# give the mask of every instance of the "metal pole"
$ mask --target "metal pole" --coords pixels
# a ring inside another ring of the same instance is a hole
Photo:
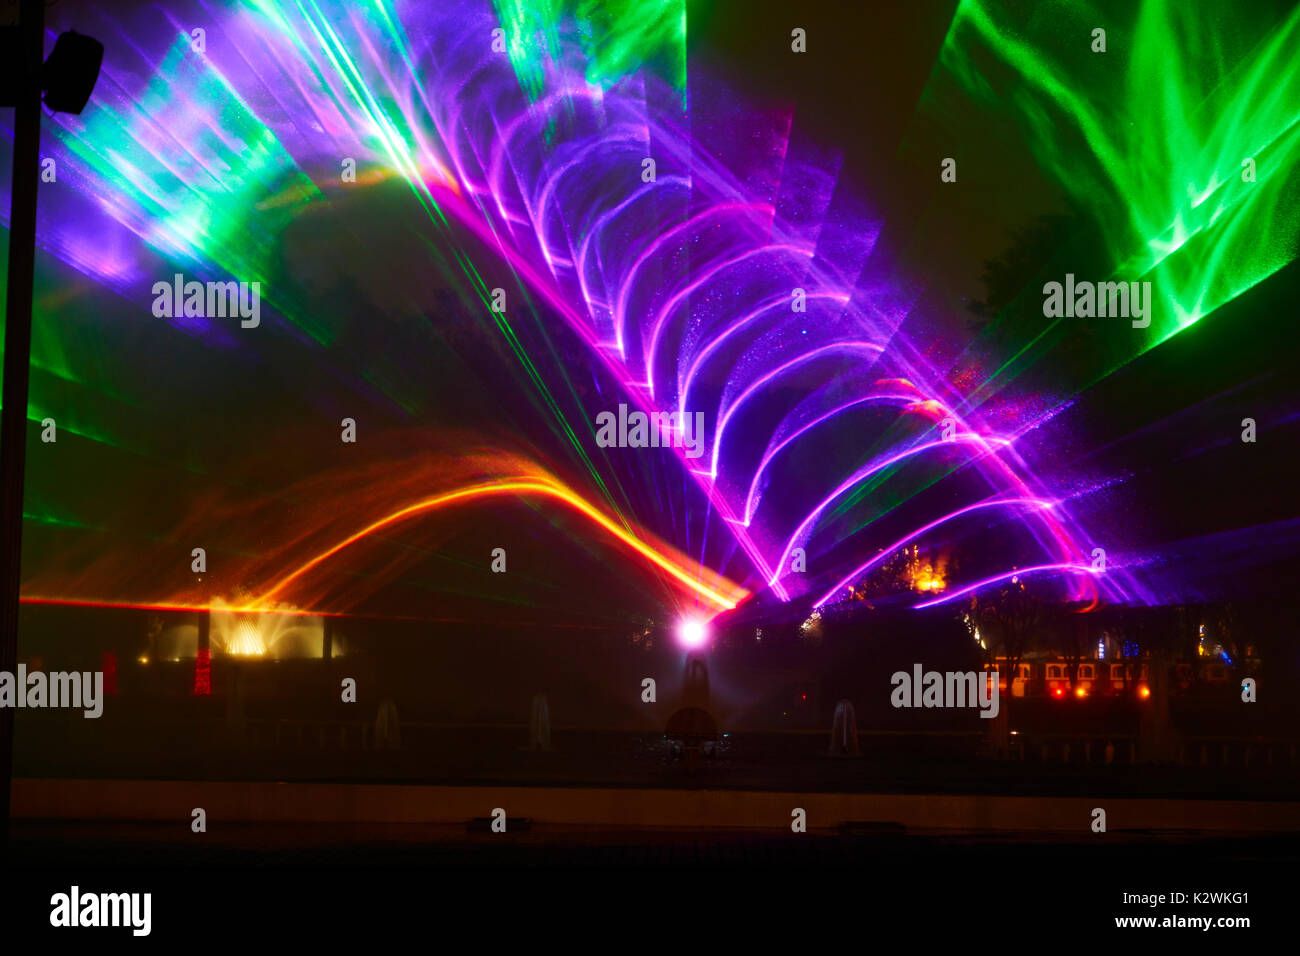
[[[24,61],[16,101],[12,177],[2,403],[0,410],[0,671],[16,673],[24,478],[32,318],[41,105],[40,73],[44,43],[44,0],[22,0],[20,11],[21,48]],[[0,793],[0,823],[5,847],[8,843],[13,754],[14,708],[0,708],[0,760],[5,778]]]

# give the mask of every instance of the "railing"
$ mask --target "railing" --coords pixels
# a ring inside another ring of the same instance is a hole
[[[373,748],[375,728],[373,722],[356,720],[352,721],[320,719],[252,718],[243,720],[247,743],[252,746],[291,746],[304,747],[313,744],[318,750],[336,746],[340,749],[353,749],[354,740],[357,749],[369,750]]]
[[[1017,761],[1106,766],[1138,763],[1142,747],[1140,734],[1105,734],[1013,733],[1008,740],[1006,756]],[[242,721],[248,745],[258,747],[372,750],[375,746],[375,723],[357,720],[282,718],[249,718]],[[1252,738],[1194,735],[1177,738],[1177,763],[1183,766],[1281,768],[1300,766],[1300,738]],[[858,729],[859,738],[913,736],[981,739],[984,743],[974,749],[987,756],[1002,754],[985,732],[934,730],[906,731]],[[488,723],[470,725],[426,722],[402,722],[402,732],[424,729],[466,730],[483,729],[527,731],[527,725]],[[827,737],[827,730],[798,728],[758,734],[754,736],[791,735]]]

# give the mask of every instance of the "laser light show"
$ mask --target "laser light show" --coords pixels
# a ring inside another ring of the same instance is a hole
[[[957,878],[981,846],[1017,926],[1075,921],[1090,936],[1133,926],[1248,928],[1276,875],[1298,861],[1300,481],[1300,8],[1282,1],[926,0],[914,4],[699,0],[13,0],[2,6],[1,215],[7,238],[4,425],[0,433],[0,715],[7,773],[7,866],[26,894],[13,919],[45,931],[84,925],[193,938],[182,893],[208,865],[260,872],[275,897],[347,884],[363,923],[403,868],[657,866],[874,868],[871,859],[906,858],[873,915],[970,905]],[[111,858],[104,892],[144,887],[114,919],[81,868]],[[1069,872],[1055,897],[1035,876],[1049,857]],[[296,939],[270,911],[264,938]],[[1129,879],[1136,859],[1165,875]]]

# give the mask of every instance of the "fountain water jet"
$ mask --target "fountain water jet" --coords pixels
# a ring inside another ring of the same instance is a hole
[[[842,698],[836,705],[833,719],[828,756],[860,756],[855,710],[852,702]]]

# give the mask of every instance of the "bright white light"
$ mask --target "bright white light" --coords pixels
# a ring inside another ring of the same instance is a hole
[[[679,628],[679,641],[686,648],[697,648],[703,646],[707,639],[707,631],[705,623],[698,619],[693,618],[683,620]]]
[[[236,626],[232,636],[227,642],[225,649],[227,653],[236,656],[263,656],[266,650],[264,642],[257,624],[250,620],[242,620]]]

